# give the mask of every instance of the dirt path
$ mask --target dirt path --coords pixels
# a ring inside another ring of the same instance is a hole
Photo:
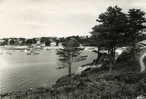
[[[144,63],[144,59],[146,56],[146,51],[144,54],[140,56],[139,60],[140,64],[140,72],[144,72],[146,68]]]

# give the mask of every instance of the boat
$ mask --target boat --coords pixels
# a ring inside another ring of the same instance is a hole
[[[31,48],[27,48],[23,51],[28,55],[31,55],[32,53],[32,49]]]
[[[9,52],[5,52],[7,53],[5,54],[12,55],[12,53],[8,51]]]
[[[23,51],[26,53],[28,54],[26,55],[36,55],[41,54],[37,51],[35,50],[39,50],[34,48],[30,47],[32,48],[28,48]]]
[[[37,52],[34,51],[33,53],[32,51],[33,55],[37,55],[41,53]]]
[[[3,55],[3,50],[0,50],[0,55]]]

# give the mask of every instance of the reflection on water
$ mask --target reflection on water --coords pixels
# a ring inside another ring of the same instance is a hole
[[[41,50],[39,55],[28,55],[22,51],[19,50],[11,51],[8,52],[6,50],[4,55],[0,51],[0,93],[16,90],[23,90],[25,89],[38,87],[45,86],[49,86],[53,84],[58,78],[66,74],[67,74],[67,69],[58,70],[56,69],[60,63],[59,64],[58,57],[56,54],[56,50],[55,49],[51,50]],[[73,71],[76,71],[77,67],[80,65],[90,61],[90,58],[92,62],[92,59],[95,58],[91,56],[91,57],[89,55],[89,59],[87,61],[76,63],[73,64]],[[12,54],[7,54],[10,53]],[[87,55],[87,52],[86,53]]]

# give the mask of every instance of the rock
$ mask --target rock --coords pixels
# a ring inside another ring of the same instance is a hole
[[[146,97],[142,95],[139,95],[139,97],[138,95],[136,99],[146,99]]]

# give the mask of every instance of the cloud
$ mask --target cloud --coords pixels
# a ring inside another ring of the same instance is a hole
[[[109,5],[113,5],[112,6],[116,4],[123,8],[125,10],[129,9],[130,8],[141,8],[146,11],[146,5],[145,0],[93,0],[0,0],[0,37],[9,36],[19,36],[23,37],[23,36],[27,37],[38,36],[61,36],[65,36],[69,35],[78,34],[82,35],[88,33],[91,29],[96,23],[96,17],[102,12],[104,12]]]

